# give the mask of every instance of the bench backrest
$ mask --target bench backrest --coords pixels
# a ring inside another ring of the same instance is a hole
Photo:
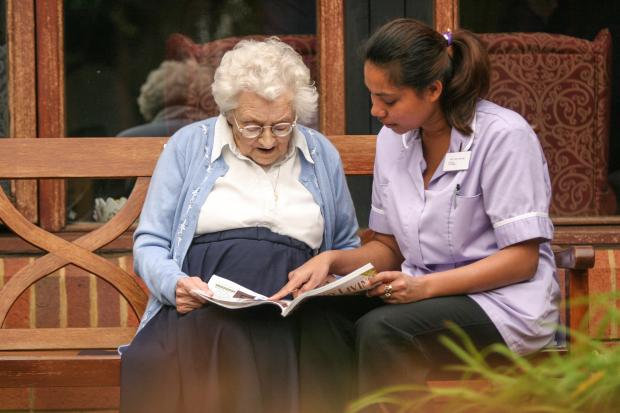
[[[64,138],[60,139],[0,139],[0,179],[123,178],[138,178],[127,202],[111,220],[75,240],[70,242],[33,224],[20,214],[2,190],[0,190],[0,220],[17,235],[45,253],[11,276],[0,290],[0,326],[4,326],[8,313],[19,297],[33,284],[63,267],[73,264],[111,284],[127,301],[138,319],[146,307],[147,295],[135,276],[95,252],[125,233],[138,218],[146,195],[152,172],[167,138]],[[0,328],[0,350],[109,349],[130,341],[135,331],[135,327],[92,327],[88,328]],[[346,175],[369,175],[373,173],[376,137],[371,135],[344,135],[328,137],[340,152]],[[570,268],[570,297],[587,296],[587,269],[593,266],[593,251],[591,247],[572,247],[565,254],[556,256],[556,263],[563,268]],[[566,321],[573,328],[582,324],[587,306],[571,306]]]

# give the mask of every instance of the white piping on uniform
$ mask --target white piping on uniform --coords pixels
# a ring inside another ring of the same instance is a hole
[[[531,212],[527,213],[516,216],[506,219],[497,222],[493,224],[493,228],[498,228],[500,227],[511,223],[517,221],[524,219],[535,217],[548,218],[548,213],[542,212]]]
[[[376,207],[373,205],[371,205],[371,210],[379,214],[384,215],[385,215],[385,211]]]
[[[408,149],[410,147],[407,144],[406,139],[407,141],[407,134],[402,134],[401,136],[402,142],[402,146],[403,144],[404,149]]]

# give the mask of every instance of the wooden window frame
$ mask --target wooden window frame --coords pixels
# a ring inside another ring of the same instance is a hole
[[[20,0],[6,0],[6,16],[8,61],[9,126],[9,138],[32,138],[37,136],[36,110],[35,25],[35,18],[34,3]],[[37,184],[35,180],[20,180],[11,182],[12,191],[15,197],[18,210],[31,222],[36,222],[38,218]]]

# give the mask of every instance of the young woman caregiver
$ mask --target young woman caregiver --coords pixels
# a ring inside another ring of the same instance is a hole
[[[343,345],[355,346],[359,392],[363,393],[390,384],[422,382],[448,351],[436,339],[449,332],[444,322],[449,320],[460,326],[481,347],[494,343],[504,343],[520,355],[538,350],[553,340],[559,293],[550,241],[554,230],[548,214],[551,190],[546,162],[536,134],[519,114],[481,99],[489,89],[490,64],[484,47],[472,33],[462,30],[441,34],[413,19],[398,19],[385,24],[369,39],[365,52],[364,77],[372,99],[371,113],[384,124],[378,136],[369,227],[374,231],[374,239],[357,249],[323,252],[289,274],[289,282],[275,297],[283,296],[298,289],[302,292],[321,284],[328,274],[345,274],[370,261],[380,272],[372,279],[377,284],[367,295],[379,298],[357,318],[347,339],[347,329],[326,327],[337,315],[332,310],[331,321],[322,322],[323,336],[313,344],[337,347],[338,334]]]

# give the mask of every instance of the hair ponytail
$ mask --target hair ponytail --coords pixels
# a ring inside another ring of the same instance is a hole
[[[490,64],[486,50],[478,38],[472,33],[466,30],[458,30],[452,34],[452,44],[446,51],[451,55],[452,65],[452,76],[444,81],[444,89],[440,102],[448,123],[460,131],[468,135],[472,132],[470,125],[478,99],[483,97],[488,93],[490,82]]]

